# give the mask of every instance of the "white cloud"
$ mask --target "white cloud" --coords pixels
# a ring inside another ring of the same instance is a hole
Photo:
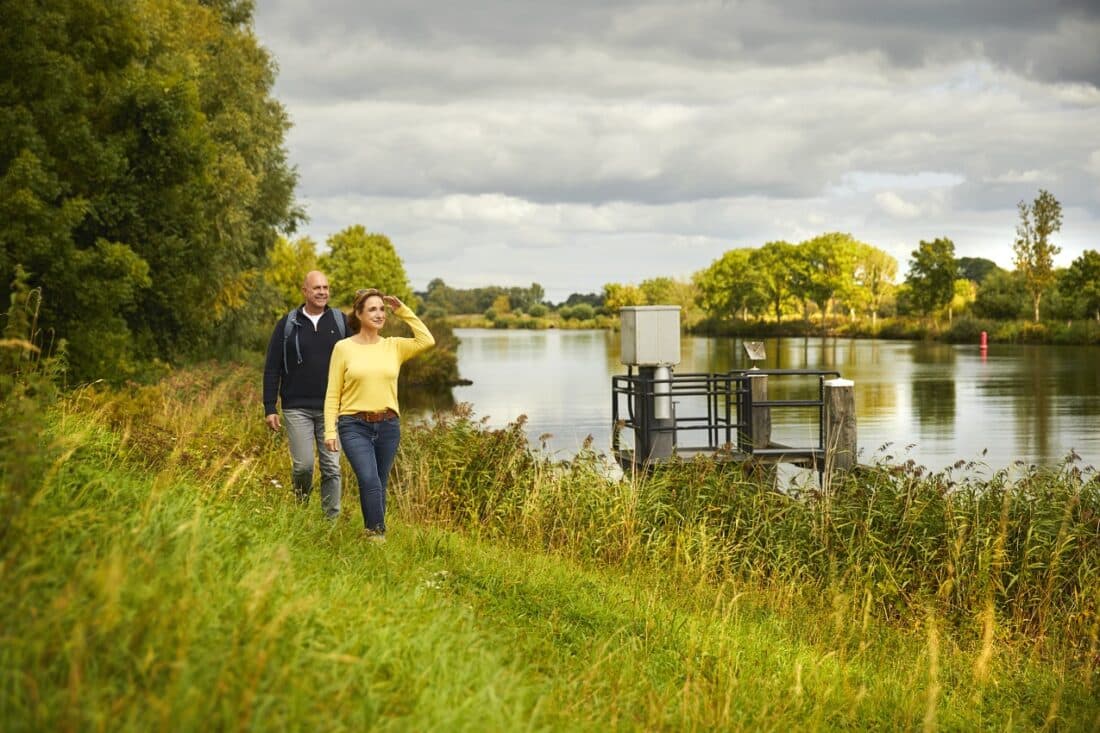
[[[1087,161],[1086,168],[1093,176],[1100,178],[1100,149],[1091,152],[1088,157]]]
[[[915,218],[921,214],[920,207],[905,200],[892,191],[886,191],[875,194],[874,199],[879,208],[891,216],[899,218],[908,219]]]
[[[1038,183],[1051,180],[1051,176],[1035,169],[1023,171],[1018,171],[1013,169],[985,179],[991,183]]]

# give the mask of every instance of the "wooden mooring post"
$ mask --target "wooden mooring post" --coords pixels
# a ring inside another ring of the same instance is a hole
[[[768,378],[766,374],[755,374],[750,371],[745,374],[749,379],[752,408],[750,429],[751,431],[751,448],[756,449],[765,449],[771,446],[771,412],[770,408],[762,404],[768,400]]]
[[[824,382],[824,436],[825,470],[848,471],[856,467],[857,447],[856,414],[854,392],[854,382],[848,379],[836,378]]]

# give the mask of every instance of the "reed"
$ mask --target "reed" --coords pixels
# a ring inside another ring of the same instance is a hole
[[[0,555],[0,719],[7,730],[388,729],[409,730],[902,729],[1095,729],[1100,720],[1092,672],[1098,660],[1096,474],[1071,462],[1048,472],[1022,466],[981,480],[962,469],[936,474],[882,467],[818,490],[783,494],[747,467],[698,461],[618,478],[590,445],[571,461],[556,461],[527,446],[522,421],[496,431],[473,419],[465,408],[407,425],[393,481],[393,533],[383,552],[363,541],[351,491],[335,526],[289,497],[285,445],[262,426],[255,370],[202,364],[155,385],[73,391],[41,412],[44,471],[22,495]]]
[[[1092,468],[1081,468],[1073,456],[1057,468],[1018,466],[984,477],[973,464],[930,474],[917,467],[875,466],[836,480],[827,490],[778,491],[753,468],[700,458],[617,479],[607,469],[607,458],[587,448],[571,461],[557,463],[528,449],[522,421],[494,431],[472,423],[467,413],[456,411],[405,432],[394,502],[407,516],[582,559],[633,567],[645,566],[706,582],[734,580],[759,587],[792,586],[812,595],[838,587],[880,618],[916,624],[931,608],[955,628],[981,637],[991,608],[1000,633],[1041,642],[1067,643],[1087,656],[1094,643],[1100,587],[1100,481]]]

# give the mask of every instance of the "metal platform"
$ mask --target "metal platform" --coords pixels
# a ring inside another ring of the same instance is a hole
[[[676,459],[688,460],[703,455],[719,461],[754,462],[765,465],[783,463],[822,471],[826,461],[825,430],[825,380],[840,376],[836,371],[810,370],[738,370],[720,374],[673,374],[667,379],[654,378],[653,373],[628,367],[628,374],[612,377],[612,451],[617,461],[626,470]],[[775,412],[793,409],[816,412],[815,440],[805,445],[786,445],[771,441],[771,421]],[[816,382],[814,398],[778,400],[767,398],[768,383],[795,379]],[[670,418],[655,418],[655,413],[668,414],[652,407],[660,399],[671,401]],[[633,446],[623,446],[621,438],[627,430],[633,437]]]

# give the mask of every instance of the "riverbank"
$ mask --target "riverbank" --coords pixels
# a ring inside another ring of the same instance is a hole
[[[338,523],[326,525],[316,503],[302,508],[289,498],[286,446],[256,419],[254,370],[207,365],[147,387],[73,392],[38,414],[38,432],[6,433],[9,448],[33,450],[44,468],[12,507],[4,544],[0,611],[5,664],[0,666],[0,715],[14,729],[264,728],[509,730],[702,729],[1095,729],[1100,722],[1096,691],[1100,597],[1100,482],[1072,466],[988,479],[883,471],[798,497],[784,497],[738,469],[700,462],[611,482],[590,450],[562,463],[528,449],[521,423],[489,430],[461,410],[407,426],[392,481],[391,541],[382,548],[364,543],[351,482]],[[8,483],[10,453],[4,463],[5,496],[24,489]]]
[[[1100,345],[1100,322],[1091,320],[1034,322],[1021,320],[1001,321],[963,316],[942,323],[910,318],[883,318],[873,325],[864,319],[853,321],[835,320],[824,326],[819,322],[794,319],[777,322],[773,320],[704,320],[684,330],[696,335],[759,338],[823,336],[871,339],[938,341],[949,343],[979,343],[982,332],[986,333],[988,343],[1023,344]],[[453,328],[521,329],[528,330],[557,329],[573,330],[594,329],[619,330],[619,318],[610,316],[596,316],[587,320],[562,319],[554,315],[540,317],[507,314],[491,320],[480,314],[446,316],[445,320]]]

